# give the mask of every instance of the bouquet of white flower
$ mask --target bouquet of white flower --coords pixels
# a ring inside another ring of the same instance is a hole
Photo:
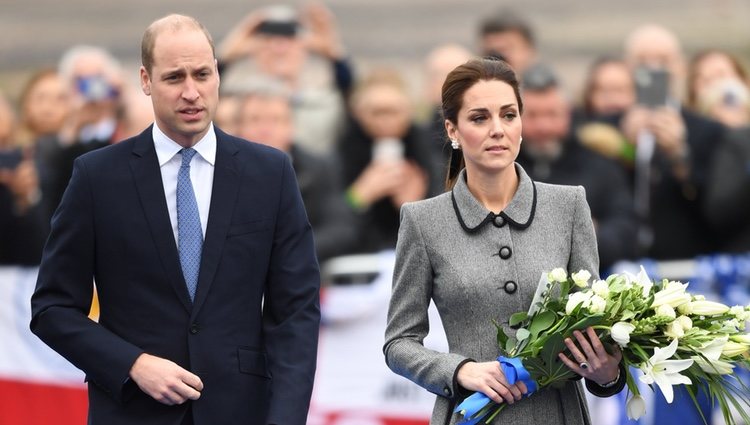
[[[627,402],[627,414],[632,420],[645,414],[645,405],[629,366],[635,366],[640,371],[638,379],[652,387],[658,386],[668,403],[673,402],[673,385],[684,385],[697,407],[696,394],[701,387],[718,404],[727,424],[734,424],[729,407],[734,407],[746,423],[750,423],[750,389],[732,374],[735,367],[750,368],[750,334],[745,332],[746,321],[750,320],[750,306],[730,307],[687,292],[687,283],[665,280],[653,283],[642,268],[638,275],[616,274],[590,284],[591,274],[585,270],[568,276],[564,269],[555,269],[546,275],[546,285],[541,285],[530,311],[513,314],[508,321],[511,327],[519,327],[514,337],[507,335],[502,325],[496,323],[498,344],[502,354],[498,359],[509,383],[523,380],[531,393],[539,388],[564,384],[568,380],[575,377],[575,373],[557,359],[560,352],[566,352],[564,340],[575,331],[593,327],[604,343],[619,344],[626,373],[626,384],[631,395]],[[507,405],[495,403],[483,394],[478,392],[463,401],[455,410],[464,416],[464,424],[489,423]]]

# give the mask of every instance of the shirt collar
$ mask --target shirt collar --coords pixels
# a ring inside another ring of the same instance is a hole
[[[154,142],[156,152],[160,167],[172,159],[183,147],[171,139],[154,123],[152,130],[152,135]],[[203,159],[213,166],[215,162],[217,143],[216,135],[212,122],[207,132],[193,147]]]
[[[535,213],[537,196],[535,184],[520,165],[516,163],[515,167],[519,180],[519,184],[516,192],[507,207],[500,214],[495,214],[484,207],[470,192],[466,182],[466,170],[462,170],[451,193],[454,210],[460,223],[464,230],[470,233],[476,232],[490,222],[501,228],[506,222],[512,227],[519,229],[526,229],[533,220]],[[495,219],[502,216],[502,219]]]

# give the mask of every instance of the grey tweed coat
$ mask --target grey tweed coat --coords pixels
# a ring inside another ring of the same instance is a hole
[[[467,189],[465,170],[452,191],[424,201],[406,204],[402,207],[392,291],[384,347],[386,362],[393,371],[413,381],[438,396],[430,424],[451,424],[460,422],[461,416],[451,413],[457,403],[470,393],[456,383],[457,369],[467,361],[492,361],[499,355],[492,319],[506,324],[506,334],[513,332],[507,325],[511,313],[528,310],[542,273],[561,266],[572,273],[584,268],[596,275],[598,270],[597,243],[583,187],[551,185],[532,181],[521,167],[515,164],[520,184],[508,207],[497,216],[484,208]],[[571,381],[562,390],[545,389],[505,409],[492,423],[517,425],[530,424],[590,425],[590,420],[580,381]],[[423,341],[429,330],[428,311],[430,300],[434,300],[444,326],[449,346],[449,354],[424,348]]]

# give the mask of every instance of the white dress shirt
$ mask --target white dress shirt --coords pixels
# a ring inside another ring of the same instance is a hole
[[[197,203],[204,240],[205,238],[211,200],[217,142],[214,129],[212,123],[207,134],[192,147],[198,152],[192,159],[190,165],[190,176]],[[183,147],[164,134],[154,122],[152,133],[156,152],[160,168],[167,206],[174,236],[179,249],[176,195],[178,174],[182,160],[182,155],[178,153]]]

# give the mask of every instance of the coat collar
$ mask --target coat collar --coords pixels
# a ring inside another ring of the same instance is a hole
[[[516,163],[515,167],[519,180],[519,184],[517,190],[508,206],[498,214],[489,211],[477,200],[469,190],[466,181],[466,173],[465,169],[461,171],[451,194],[453,206],[460,224],[466,232],[473,233],[481,229],[485,224],[492,223],[501,228],[506,223],[517,229],[525,229],[532,223],[535,214],[537,195],[535,184],[520,165]]]

